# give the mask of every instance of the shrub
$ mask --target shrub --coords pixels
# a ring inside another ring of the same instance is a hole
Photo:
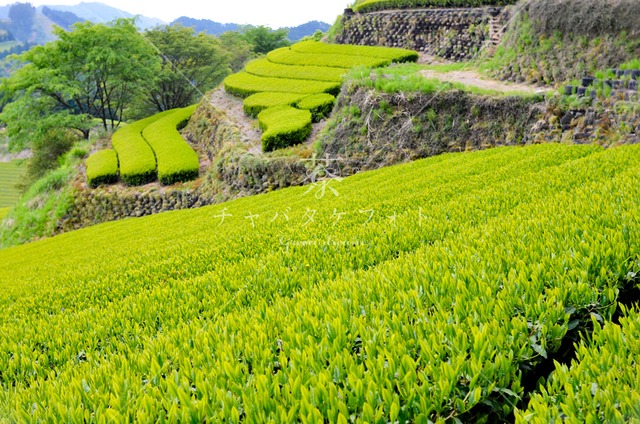
[[[292,50],[303,53],[307,53],[337,55],[349,55],[361,57],[366,57],[381,58],[389,60],[393,62],[414,62],[418,60],[418,54],[414,51],[405,49],[374,46],[367,46],[340,44],[330,44],[312,41],[304,41],[291,46]]]
[[[297,79],[275,78],[262,77],[250,74],[246,72],[240,72],[227,77],[224,81],[225,90],[230,93],[242,97],[247,97],[253,94],[261,92],[280,92],[300,94],[315,94],[324,92],[337,95],[340,89],[340,82],[327,82]]]
[[[137,121],[122,128],[115,133],[112,138],[112,144],[117,153],[119,162],[121,180],[128,185],[142,185],[153,181],[157,178],[156,165],[156,158],[152,149],[142,136],[142,131],[149,125],[166,116],[168,112],[166,111],[138,121]]]
[[[248,115],[255,118],[262,110],[277,106],[292,106],[308,95],[302,94],[283,93],[275,92],[262,92],[250,96],[244,100],[243,105],[244,112]],[[328,96],[334,97],[333,96],[326,94]]]
[[[318,122],[324,118],[329,116],[332,110],[336,100],[335,97],[329,94],[319,94],[306,97],[297,102],[296,106],[300,109],[309,110],[312,116],[312,122]]]
[[[195,151],[187,144],[178,131],[178,127],[183,127],[195,110],[196,105],[189,107],[168,111],[167,115],[146,127],[143,131],[143,136],[156,153],[158,178],[162,184],[168,185],[197,178],[199,174],[199,160]]]
[[[258,116],[260,126],[263,131],[262,140],[263,150],[266,152],[295,145],[303,142],[311,134],[311,112],[307,110],[301,110],[293,108],[289,106],[277,106],[262,111]]]
[[[271,62],[266,59],[258,59],[251,62],[245,67],[245,71],[251,74],[264,77],[268,77],[298,79],[331,82],[342,82],[342,77],[346,71],[341,68],[334,68],[323,66],[305,66],[285,65]]]
[[[93,154],[88,158],[86,163],[87,167],[87,182],[90,187],[94,188],[102,184],[111,184],[118,181],[118,158],[115,150],[109,149],[104,149]]]
[[[294,50],[294,48],[287,47],[275,50],[267,54],[267,59],[272,62],[288,65],[313,66],[322,66],[343,68],[347,69],[362,65],[370,67],[375,67],[388,65],[392,60],[377,57],[342,54],[337,53],[333,54],[327,53],[304,53]]]

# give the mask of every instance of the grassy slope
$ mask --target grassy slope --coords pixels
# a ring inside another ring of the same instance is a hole
[[[0,161],[0,208],[13,206],[15,202],[19,199],[20,193],[16,186],[20,181],[21,170],[16,162],[2,163]]]
[[[89,420],[94,419],[236,421],[242,415],[247,422],[326,418],[338,423],[351,415],[365,421],[440,419],[456,416],[467,422],[480,419],[490,405],[508,415],[521,392],[519,365],[536,363],[544,349],[552,350],[570,325],[565,306],[587,307],[609,317],[619,277],[635,270],[629,259],[638,257],[640,148],[636,145],[603,151],[599,147],[544,145],[525,148],[502,148],[467,154],[450,154],[358,175],[326,186],[293,188],[214,206],[104,224],[0,252],[0,419]]]

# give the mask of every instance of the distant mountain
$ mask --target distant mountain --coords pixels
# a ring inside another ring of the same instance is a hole
[[[82,2],[74,6],[60,5],[51,5],[45,6],[51,9],[64,12],[70,12],[85,20],[95,23],[106,23],[119,18],[132,18],[136,16],[130,13],[107,5],[102,3],[94,2]],[[137,26],[142,29],[154,28],[155,26],[167,24],[160,19],[137,15]],[[40,10],[44,7],[39,7]]]
[[[289,40],[293,41],[297,41],[301,39],[306,36],[310,36],[314,34],[317,30],[324,32],[328,31],[331,25],[327,23],[318,21],[310,21],[310,22],[294,27],[288,27],[289,32],[288,36]]]
[[[70,30],[72,25],[79,22],[83,22],[86,20],[79,17],[71,12],[52,9],[48,7],[44,6],[41,10],[42,14],[50,19],[52,22],[66,30]]]
[[[196,32],[204,32],[213,35],[220,35],[228,31],[241,31],[244,26],[233,23],[227,23],[225,24],[206,19],[195,19],[183,16],[172,22],[171,25],[179,24],[186,27],[194,28]],[[306,36],[312,36],[318,29],[325,33],[331,26],[330,24],[318,21],[313,21],[294,27],[289,27],[285,28],[289,31],[289,40],[295,42]]]
[[[196,19],[184,16],[182,16],[171,23],[171,25],[180,25],[193,28],[197,32],[203,32],[217,36],[229,31],[238,31],[241,25],[232,23],[225,24],[206,19]]]

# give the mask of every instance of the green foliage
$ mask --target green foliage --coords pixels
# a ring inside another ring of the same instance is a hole
[[[102,184],[111,184],[118,181],[118,158],[115,150],[110,149],[106,149],[94,153],[87,159],[86,166],[87,182],[90,187],[94,188]]]
[[[307,96],[306,94],[281,93],[275,92],[260,92],[247,97],[243,102],[243,108],[245,113],[250,116],[256,118],[261,111],[276,106],[294,106],[298,101]]]
[[[50,129],[47,133],[40,137],[34,139],[31,144],[32,156],[27,162],[26,177],[24,182],[27,186],[45,175],[49,171],[58,167],[60,160],[71,148],[78,138],[68,130],[58,129]]]
[[[640,417],[640,397],[637,368],[638,354],[640,350],[640,316],[638,309],[628,310],[626,316],[621,319],[619,325],[608,322],[603,325],[594,316],[593,321],[594,331],[589,341],[582,341],[577,348],[577,358],[569,366],[557,364],[544,390],[534,395],[526,410],[516,412],[516,423],[537,423],[564,422],[568,423],[603,422],[613,423],[634,422]]]
[[[125,184],[132,185],[142,185],[153,181],[157,178],[156,165],[156,158],[152,149],[142,136],[142,132],[147,126],[168,115],[172,111],[166,111],[145,119],[137,121],[118,130],[112,137],[112,144],[118,156],[120,171],[120,178]]]
[[[283,28],[276,30],[263,26],[259,26],[257,27],[251,27],[244,29],[242,36],[247,42],[253,46],[253,52],[256,54],[265,54],[275,49],[287,46],[291,43],[287,40],[288,30]]]
[[[199,161],[198,156],[182,137],[178,131],[179,128],[183,128],[195,110],[196,105],[184,108],[168,111],[166,115],[145,127],[142,134],[154,151],[157,161],[158,178],[162,184],[169,185],[179,182],[187,181],[197,178],[199,174]]]
[[[253,94],[264,92],[281,92],[297,94],[315,94],[324,92],[337,95],[340,89],[340,82],[328,82],[297,79],[276,78],[262,77],[250,74],[246,72],[241,72],[228,76],[224,81],[225,91],[241,97],[247,97]]]
[[[330,82],[341,82],[346,71],[341,68],[333,68],[325,66],[305,66],[285,65],[274,63],[266,59],[257,59],[247,64],[245,68],[246,72],[257,76],[283,78],[293,79],[312,80]]]
[[[17,161],[11,162],[0,162],[0,207],[4,207],[13,206],[20,197],[20,191],[17,186],[21,182],[24,172],[24,168],[21,163]]]
[[[319,94],[315,95],[309,96],[302,99],[296,103],[296,107],[303,110],[310,110],[312,117],[312,122],[318,122],[329,116],[335,104],[336,98],[329,94]]]
[[[640,242],[640,146],[606,149],[548,144],[523,148],[501,148],[466,154],[451,154],[305,187],[297,187],[204,208],[109,223],[0,252],[0,370],[0,410],[7,421],[60,422],[106,421],[185,422],[461,422],[507,422],[523,392],[522,370],[534,366],[557,349],[581,309],[610,318],[626,274],[636,271]],[[619,371],[631,376],[638,361],[638,327],[623,330],[630,343],[613,345],[592,362],[599,387],[608,387]],[[621,399],[635,399],[640,389],[636,379]],[[582,382],[591,390],[593,379]]]
[[[0,227],[0,246],[4,247],[26,242],[38,237],[52,236],[57,230],[56,225],[68,212],[73,198],[72,189],[69,183],[75,173],[75,168],[77,161],[67,155],[61,166],[47,173],[28,188],[14,208],[10,210],[3,223]]]
[[[241,34],[233,31],[228,31],[219,36],[218,40],[227,55],[227,60],[232,73],[239,72],[249,60],[255,57],[255,55],[252,50],[252,45],[245,40]]]
[[[158,62],[153,48],[138,32],[133,20],[120,19],[109,25],[86,23],[75,24],[73,31],[67,32],[58,27],[53,30],[57,41],[36,47],[18,56],[18,61],[26,65],[14,73],[5,83],[14,100],[20,100],[28,105],[47,100],[46,106],[53,105],[45,116],[64,114],[72,115],[80,120],[88,116],[100,119],[105,130],[116,128],[123,119],[123,112],[135,99],[142,82],[152,78]],[[64,128],[78,128],[88,138],[88,131],[84,126],[65,122]],[[12,125],[17,125],[17,118],[13,115],[11,119],[5,119],[9,133]],[[31,120],[36,117],[24,117]]]
[[[0,210],[0,221],[1,221],[7,216],[11,209],[12,208],[6,207],[1,207]]]
[[[304,141],[311,133],[312,116],[310,111],[297,109],[289,106],[277,106],[262,111],[258,116],[260,126],[263,131],[262,140],[263,151],[267,152],[287,147],[304,142]]]
[[[515,4],[518,0],[365,0],[357,2],[353,9],[358,12],[363,13],[391,9],[429,8],[427,7],[444,8],[476,7],[491,6],[499,6]]]
[[[201,94],[214,88],[231,72],[228,65],[227,55],[217,38],[202,32],[196,35],[192,28],[178,26],[157,27],[145,32],[144,36],[158,51],[162,59],[162,65],[160,70],[150,82],[147,89],[146,96],[155,113],[167,110],[186,107],[199,101]]]

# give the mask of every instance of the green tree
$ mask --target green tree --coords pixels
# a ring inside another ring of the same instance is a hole
[[[243,38],[248,42],[253,45],[253,51],[257,54],[265,54],[275,49],[290,45],[288,38],[287,40],[288,33],[287,29],[272,30],[271,28],[263,26],[256,27],[250,27],[243,30]]]
[[[11,147],[21,148],[31,145],[31,141],[48,133],[53,129],[73,129],[80,132],[83,137],[88,138],[93,119],[99,120],[105,130],[115,129],[124,118],[124,112],[139,93],[143,82],[152,78],[158,68],[159,60],[152,47],[137,30],[133,20],[121,19],[109,24],[78,23],[69,33],[57,27],[54,31],[59,40],[32,49],[14,58],[23,66],[3,82],[5,90],[12,100],[0,114],[0,118],[6,125]]]
[[[150,30],[145,33],[147,40],[154,46],[161,57],[162,65],[160,70],[147,89],[146,97],[147,101],[155,111],[162,111],[180,107],[184,107],[196,103],[202,94],[218,85],[231,71],[228,64],[227,57],[217,38],[203,32],[196,34],[192,28],[178,26],[166,26]]]
[[[236,73],[243,69],[246,63],[251,59],[255,58],[255,54],[253,52],[253,45],[246,41],[243,35],[234,31],[227,31],[218,37],[223,49],[226,53],[230,68],[232,73]]]

